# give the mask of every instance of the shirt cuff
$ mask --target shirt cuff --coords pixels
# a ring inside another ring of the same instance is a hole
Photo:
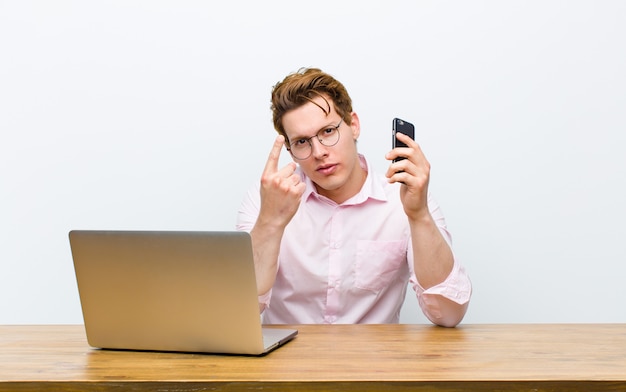
[[[467,309],[471,295],[471,283],[465,269],[455,260],[453,268],[448,277],[441,283],[425,290],[419,284],[414,276],[410,278],[417,295],[418,301],[422,310],[429,320],[438,325],[452,327],[457,325],[463,318]],[[460,305],[460,307],[451,308],[441,301],[441,296]]]
[[[463,266],[455,261],[452,271],[444,281],[427,289],[422,288],[414,276],[411,280],[418,297],[425,295],[440,295],[461,305],[469,302],[472,290],[469,278]]]

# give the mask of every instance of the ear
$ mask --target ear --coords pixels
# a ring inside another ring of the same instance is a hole
[[[351,122],[350,126],[352,130],[352,134],[353,140],[357,141],[360,134],[360,122],[358,116],[356,112],[352,112],[350,116],[351,116]]]

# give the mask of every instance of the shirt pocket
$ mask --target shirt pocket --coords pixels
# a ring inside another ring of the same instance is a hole
[[[357,241],[357,250],[355,268],[355,286],[358,288],[378,292],[389,285],[389,283],[396,279],[400,269],[406,264],[406,241],[363,241]]]

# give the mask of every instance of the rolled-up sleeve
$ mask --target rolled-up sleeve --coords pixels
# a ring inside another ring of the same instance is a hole
[[[465,315],[471,296],[472,288],[470,279],[463,266],[458,263],[455,258],[455,262],[452,271],[444,281],[427,289],[421,288],[414,274],[410,281],[417,295],[418,302],[423,312],[429,320],[438,325],[452,327],[458,325]],[[442,301],[442,297],[464,306],[458,307],[451,307],[444,301]]]

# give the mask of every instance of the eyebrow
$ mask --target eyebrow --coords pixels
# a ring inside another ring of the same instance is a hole
[[[322,127],[311,136],[297,135],[293,137],[293,140],[298,140],[304,138],[308,138],[316,136],[318,133],[329,128],[333,128],[337,126],[337,124],[335,123],[329,123],[329,124]],[[341,119],[337,122],[339,123],[343,120]],[[291,137],[290,140],[292,140]]]

